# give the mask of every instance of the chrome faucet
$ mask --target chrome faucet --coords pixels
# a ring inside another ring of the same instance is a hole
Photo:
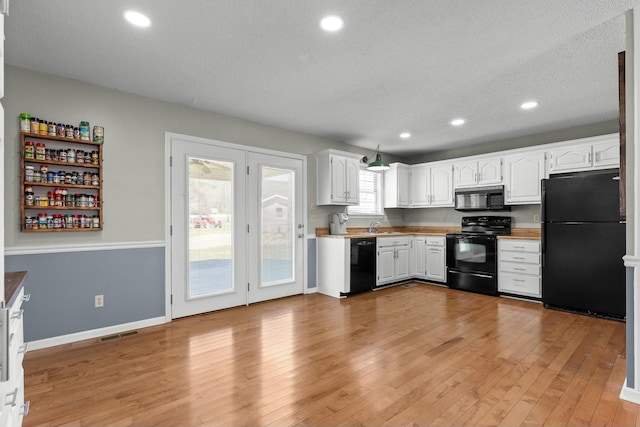
[[[369,233],[373,233],[375,229],[375,233],[379,233],[380,223],[379,221],[372,221],[369,226],[368,231]]]

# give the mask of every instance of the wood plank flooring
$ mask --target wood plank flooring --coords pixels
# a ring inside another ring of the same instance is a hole
[[[299,296],[177,320],[169,324],[139,330],[137,335],[106,342],[91,340],[27,353],[24,361],[26,398],[31,401],[31,411],[24,421],[24,426],[141,426],[154,425],[177,426],[420,426],[499,425],[503,426],[580,425],[640,425],[638,406],[618,399],[625,376],[625,324],[545,309],[539,304],[473,294],[420,283],[411,287],[396,287],[339,300],[318,294]]]

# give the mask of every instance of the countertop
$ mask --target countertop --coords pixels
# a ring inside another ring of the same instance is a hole
[[[410,227],[380,227],[380,233],[368,233],[368,227],[348,227],[346,235],[329,235],[329,228],[316,228],[316,236],[326,238],[356,238],[379,237],[391,237],[396,236],[419,235],[444,236],[448,233],[456,232],[460,232],[460,227],[449,227],[427,226],[422,227],[416,226]],[[540,240],[541,236],[541,230],[536,228],[514,228],[511,235],[507,236],[498,236],[498,239]]]
[[[9,307],[13,305],[18,295],[26,280],[28,273],[25,271],[21,271],[17,272],[5,272],[5,286],[4,290],[5,302],[5,306]]]
[[[316,228],[316,237],[337,238],[356,238],[379,237],[407,236],[412,235],[420,235],[445,236],[447,233],[460,231],[460,227],[444,227],[430,226],[420,227],[415,226],[411,227],[380,227],[379,233],[368,233],[368,227],[348,227],[346,235],[329,235],[329,228]]]

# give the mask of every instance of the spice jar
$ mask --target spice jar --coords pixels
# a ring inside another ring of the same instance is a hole
[[[25,166],[25,181],[28,182],[33,182],[34,178],[34,166]]]
[[[47,227],[47,213],[40,213],[38,216],[38,220],[39,228],[42,229],[46,229]]]
[[[25,144],[25,158],[28,159],[34,159],[34,142],[32,141],[26,141]]]
[[[81,121],[80,124],[79,129],[80,139],[83,140],[90,140],[90,136],[89,123],[88,121]]]
[[[48,122],[47,126],[48,128],[48,135],[51,136],[56,136],[56,126],[54,122]]]
[[[35,158],[38,160],[45,160],[46,156],[46,153],[45,144],[41,142],[37,142],[35,146]]]
[[[31,126],[31,118],[30,114],[26,113],[21,113],[20,116],[20,131],[23,132],[30,132]]]
[[[73,130],[73,126],[69,125],[66,125],[65,128],[65,137],[68,138],[72,138],[74,137]]]
[[[39,134],[42,135],[47,135],[48,131],[48,123],[45,121],[40,121],[39,126]]]
[[[56,136],[60,137],[64,137],[65,135],[65,125],[62,123],[58,123],[56,126]]]
[[[92,219],[92,228],[100,228],[100,220],[98,216],[93,216]]]
[[[37,117],[33,117],[31,120],[30,125],[30,132],[33,133],[38,134],[39,132],[39,124],[40,126],[39,120]]]

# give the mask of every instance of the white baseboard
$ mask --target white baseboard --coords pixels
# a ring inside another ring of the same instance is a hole
[[[27,351],[37,350],[46,348],[100,337],[119,333],[136,329],[159,325],[168,322],[164,316],[129,323],[116,325],[103,328],[86,331],[34,341],[28,342]]]
[[[317,285],[316,287],[310,288],[305,289],[305,292],[303,293],[308,294],[316,293],[318,292],[317,288],[318,290]]]
[[[624,400],[629,401],[636,404],[640,404],[640,391],[627,387],[626,379],[622,389],[619,397]]]

